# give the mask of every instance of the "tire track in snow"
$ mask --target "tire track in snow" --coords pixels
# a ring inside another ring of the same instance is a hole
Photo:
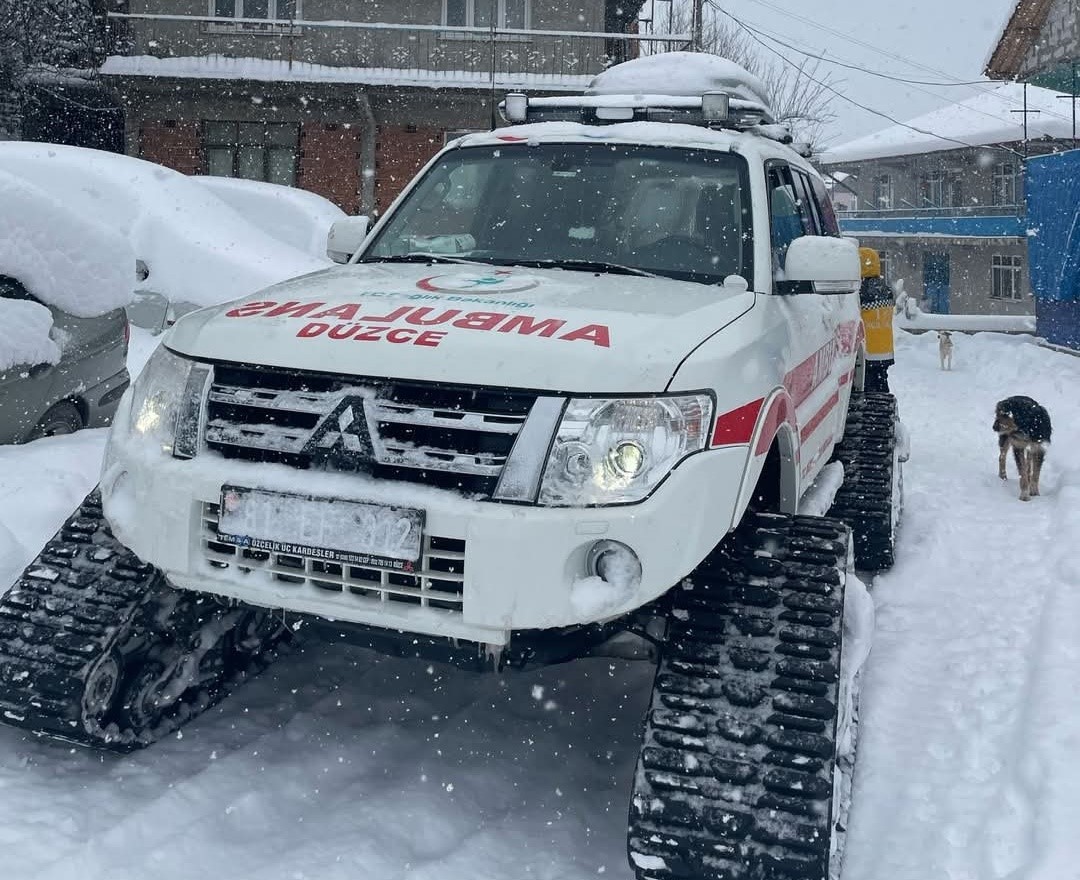
[[[983,336],[958,342],[956,371],[942,374],[936,365],[936,339],[903,336],[893,379],[913,441],[912,458],[905,475],[908,496],[897,567],[875,583],[879,630],[866,672],[854,806],[844,880],[1006,880],[1035,877],[1042,847],[1041,831],[1063,805],[1039,791],[1054,763],[1054,749],[1047,747],[1040,694],[1072,685],[1052,669],[1061,619],[1058,599],[1069,586],[1054,562],[1064,550],[1056,542],[1075,505],[1068,497],[1070,436],[1080,429],[1080,405],[1067,387],[1080,383],[1080,363],[1015,340]],[[997,444],[990,427],[995,400],[1016,393],[1030,393],[1050,408],[1057,441],[1044,472],[1044,497],[1020,503],[1012,461],[1007,485],[996,479]],[[1080,713],[1073,713],[1071,730],[1080,731]],[[1071,616],[1065,628],[1080,626],[1080,616]]]

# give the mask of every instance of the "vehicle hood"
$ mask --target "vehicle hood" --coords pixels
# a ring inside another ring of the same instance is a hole
[[[697,345],[752,307],[755,295],[736,286],[705,285],[667,279],[551,269],[500,268],[479,266],[375,263],[337,267],[280,283],[247,298],[187,315],[172,328],[165,344],[178,353],[199,359],[252,363],[330,373],[590,393],[663,391],[681,362]]]

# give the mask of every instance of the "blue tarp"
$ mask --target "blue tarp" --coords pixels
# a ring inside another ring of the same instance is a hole
[[[1028,159],[1026,174],[1026,194],[1028,222],[1030,275],[1033,292],[1039,302],[1076,302],[1080,297],[1080,149]]]

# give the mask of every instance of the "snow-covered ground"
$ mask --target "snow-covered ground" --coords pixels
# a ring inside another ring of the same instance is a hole
[[[382,657],[348,647],[309,643],[175,737],[129,757],[110,757],[43,743],[11,729],[0,728],[0,833],[4,876],[20,880],[178,880],[219,875],[250,880],[459,880],[627,878],[624,835],[628,792],[651,676],[648,664],[596,659],[499,679]],[[939,372],[935,337],[901,335],[893,379],[912,438],[912,458],[906,471],[907,507],[896,568],[873,584],[879,632],[864,677],[859,756],[845,880],[1067,880],[1080,876],[1075,830],[1080,822],[1080,712],[1072,695],[1080,645],[1080,463],[1069,453],[1080,430],[1080,360],[1039,348],[1030,339],[987,335],[957,338],[954,371]],[[0,575],[14,572],[52,532],[96,478],[104,432],[87,432],[0,450]],[[1054,418],[1055,442],[1044,471],[1042,498],[1018,502],[1017,480],[998,481],[996,439],[989,428],[996,399],[1025,392],[1045,403]],[[149,339],[136,336],[133,359],[145,359]]]

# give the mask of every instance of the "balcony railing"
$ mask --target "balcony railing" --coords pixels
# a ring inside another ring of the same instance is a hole
[[[904,207],[889,209],[865,209],[849,210],[837,209],[840,217],[858,219],[881,219],[904,218],[926,219],[931,218],[992,217],[1006,217],[1021,216],[1026,212],[1023,204],[1013,204],[1011,205],[974,205],[959,207],[918,208]]]
[[[276,62],[288,70],[301,65],[379,72],[382,78],[402,77],[478,83],[534,82],[538,85],[573,87],[619,61],[685,46],[690,36],[682,34],[665,35],[461,27],[336,21],[247,19],[181,15],[109,13],[110,55],[157,57],[163,70],[190,58],[258,59],[263,62]]]

